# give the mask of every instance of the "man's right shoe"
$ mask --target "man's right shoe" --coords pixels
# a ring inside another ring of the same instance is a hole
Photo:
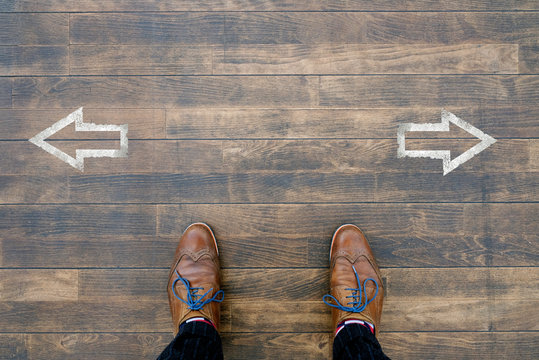
[[[349,319],[363,320],[374,325],[377,337],[378,335],[383,303],[384,292],[381,275],[367,240],[359,228],[351,224],[345,224],[336,230],[333,237],[330,253],[330,295],[325,295],[323,299],[326,304],[332,307],[334,329],[342,322]]]
[[[212,230],[204,223],[194,223],[187,228],[180,239],[176,249],[174,263],[169,272],[168,289],[169,303],[174,325],[174,336],[179,330],[179,325],[190,318],[202,317],[212,322],[218,331],[219,325],[220,307],[224,294],[220,287],[220,270],[218,250],[216,240]]]

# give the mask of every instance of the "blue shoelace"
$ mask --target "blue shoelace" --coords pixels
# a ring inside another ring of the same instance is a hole
[[[379,290],[379,286],[376,280],[372,278],[367,278],[361,287],[359,277],[355,268],[353,266],[354,273],[358,284],[358,288],[346,288],[345,290],[352,291],[352,295],[345,297],[348,298],[352,298],[353,301],[346,303],[351,306],[345,306],[340,303],[334,296],[330,295],[324,295],[323,300],[326,305],[336,308],[342,311],[357,313],[363,312],[367,305],[373,301],[376,297]],[[368,281],[372,281],[376,286],[376,291],[374,295],[371,299],[367,299],[366,285]],[[363,296],[365,301],[363,303]],[[329,298],[329,301],[325,300]],[[333,304],[331,300],[334,302]]]
[[[202,295],[198,294],[198,291],[204,289],[201,287],[191,287],[189,281],[186,279],[181,277],[175,269],[175,273],[178,278],[173,281],[172,286],[172,290],[175,297],[179,300],[186,304],[190,310],[198,311],[199,310],[209,303],[213,301],[218,302],[222,302],[224,298],[224,294],[223,290],[217,291],[212,297],[207,299],[203,301],[204,297],[210,293],[214,289],[212,288],[207,291]],[[187,290],[187,301],[184,300],[177,295],[175,291],[175,285],[178,281],[182,281]],[[220,299],[218,299],[218,295],[222,295]]]

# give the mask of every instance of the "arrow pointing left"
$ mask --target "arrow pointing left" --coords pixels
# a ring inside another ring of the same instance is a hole
[[[75,168],[84,172],[84,159],[92,157],[102,157],[119,158],[128,156],[128,140],[127,136],[128,128],[128,124],[118,125],[99,125],[91,123],[83,123],[83,108],[81,107],[64,118],[53,124],[53,125],[34,136],[29,141],[39,147]],[[72,157],[46,142],[45,140],[73,122],[75,122],[75,131],[110,132],[120,132],[120,149],[76,149],[76,158]]]

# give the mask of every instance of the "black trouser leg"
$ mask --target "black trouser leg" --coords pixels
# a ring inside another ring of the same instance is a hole
[[[383,352],[379,343],[376,338],[369,329],[362,325],[358,324],[349,324],[342,329],[334,339],[333,352],[333,360],[381,360],[389,359]]]
[[[181,325],[178,333],[171,343],[166,347],[157,360],[175,360],[182,359],[189,360],[222,360],[223,356],[221,339],[216,329],[212,326],[203,322],[196,321],[188,323],[185,323]]]

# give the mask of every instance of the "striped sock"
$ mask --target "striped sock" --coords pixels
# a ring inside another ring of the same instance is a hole
[[[344,321],[343,321],[337,325],[335,336],[337,336],[340,331],[347,325],[352,324],[359,324],[367,328],[371,331],[372,334],[375,334],[374,328],[373,324],[368,322],[356,319],[349,319]]]
[[[184,323],[198,322],[202,322],[212,326],[216,329],[216,327],[214,323],[210,320],[203,317],[193,317],[195,318],[191,318],[185,321]]]

